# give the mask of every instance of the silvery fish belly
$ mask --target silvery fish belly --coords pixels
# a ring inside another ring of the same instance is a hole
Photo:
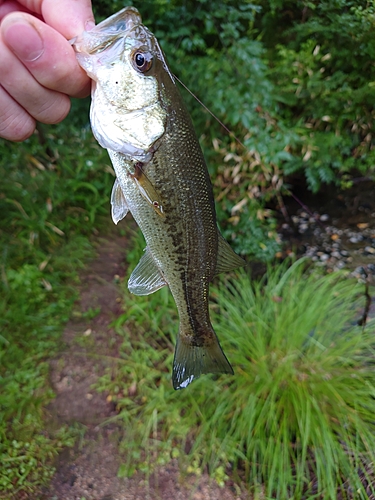
[[[143,233],[147,244],[144,254],[130,277],[128,285],[131,292],[138,295],[148,295],[168,284],[178,309],[180,322],[175,354],[172,379],[175,390],[185,387],[194,379],[205,373],[234,373],[219,344],[209,318],[209,285],[216,274],[244,265],[244,261],[234,253],[218,231],[212,189],[205,161],[190,119],[156,38],[143,24],[136,8],[128,7],[76,38],[74,45],[79,63],[93,80],[90,117],[93,132],[100,145],[108,150],[116,175],[111,199],[113,220],[116,224],[130,211]]]

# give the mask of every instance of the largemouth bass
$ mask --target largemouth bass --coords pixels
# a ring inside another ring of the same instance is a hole
[[[215,275],[245,265],[243,259],[236,255],[218,231],[211,183],[203,155],[190,118],[156,38],[142,23],[139,12],[134,7],[127,7],[75,39],[74,45],[79,63],[93,80],[90,116],[93,133],[100,145],[108,150],[116,175],[111,198],[113,222],[118,223],[130,211],[144,235],[147,245],[143,256],[131,275],[128,284],[129,290],[136,295],[148,295],[168,284],[178,309],[180,323],[174,359],[172,380],[175,389],[183,388],[203,373],[234,373],[220,346],[209,317],[209,286]]]

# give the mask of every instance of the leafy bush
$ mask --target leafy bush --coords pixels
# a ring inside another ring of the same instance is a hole
[[[288,29],[276,47],[276,61],[273,61],[273,78],[277,79],[282,90],[280,101],[284,103],[283,115],[286,110],[292,110],[291,124],[295,127],[302,127],[301,134],[303,145],[300,156],[295,158],[284,170],[287,175],[298,170],[305,170],[309,185],[314,192],[318,191],[322,183],[337,183],[342,179],[345,183],[350,172],[366,175],[374,171],[374,152],[371,134],[375,93],[372,83],[375,76],[373,65],[368,63],[375,55],[374,30],[374,6],[359,2],[342,0],[335,2],[321,2],[309,5],[304,22],[295,20],[289,30]],[[288,43],[284,42],[289,37]]]
[[[333,183],[345,187],[350,185],[353,176],[373,176],[375,156],[372,133],[374,117],[375,85],[374,57],[375,53],[374,8],[371,2],[348,0],[296,2],[281,0],[238,3],[232,0],[196,0],[191,2],[146,0],[131,2],[140,10],[144,22],[157,36],[167,56],[171,69],[242,142],[242,146],[230,136],[182,89],[196,126],[214,181],[219,207],[219,222],[233,238],[234,244],[241,253],[268,260],[278,250],[274,219],[268,212],[292,188],[295,175],[304,176],[310,189],[317,193],[322,184]],[[98,18],[105,17],[122,8],[124,2],[112,1],[95,3]]]

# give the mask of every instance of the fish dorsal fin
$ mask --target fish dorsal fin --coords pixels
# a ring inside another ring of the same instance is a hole
[[[216,268],[215,275],[225,272],[231,271],[239,267],[242,267],[246,265],[246,261],[236,254],[227,242],[218,230],[218,251]]]
[[[126,216],[129,210],[127,203],[119,182],[117,177],[112,188],[111,199],[111,213],[113,222],[116,224]]]
[[[128,285],[130,292],[136,295],[148,295],[155,292],[167,284],[155,262],[148,248],[146,248],[145,252],[141,259],[129,278]]]

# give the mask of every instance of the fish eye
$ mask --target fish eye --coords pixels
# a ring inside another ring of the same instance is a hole
[[[153,61],[152,55],[149,53],[139,52],[135,52],[133,55],[133,61],[135,68],[143,73],[145,73],[151,69]]]

